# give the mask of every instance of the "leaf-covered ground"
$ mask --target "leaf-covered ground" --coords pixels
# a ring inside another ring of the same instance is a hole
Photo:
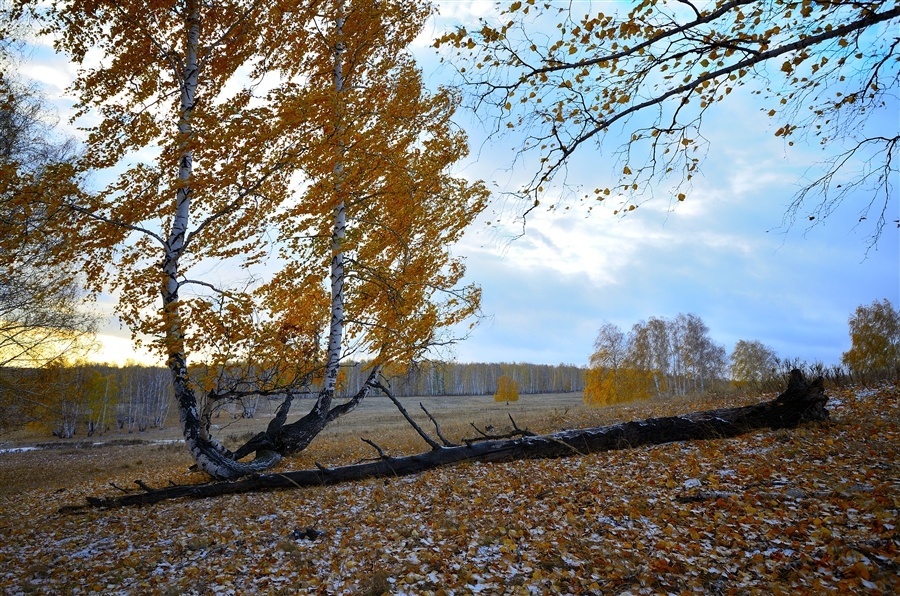
[[[84,495],[110,494],[108,479],[79,478],[63,493],[35,487],[0,496],[0,589],[7,594],[297,594],[508,594],[707,593],[890,594],[900,592],[900,472],[900,389],[886,386],[878,389],[829,390],[832,421],[789,431],[761,431],[733,439],[673,444],[547,461],[460,465],[406,478],[368,481],[334,487],[165,503],[150,507],[60,515],[57,508],[79,502]],[[189,480],[181,464],[156,465],[151,451],[138,472],[133,465],[116,473],[122,486],[137,477],[155,485]],[[660,415],[653,405],[633,410],[641,416]],[[93,465],[102,470],[102,450],[97,450]]]

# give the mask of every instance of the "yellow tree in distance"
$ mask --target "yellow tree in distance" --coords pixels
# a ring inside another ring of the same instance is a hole
[[[450,123],[459,98],[449,90],[425,91],[420,71],[405,49],[421,30],[432,8],[415,0],[340,0],[255,2],[248,0],[158,2],[86,0],[43,3],[23,1],[80,69],[72,88],[88,137],[78,169],[85,174],[105,170],[115,177],[109,185],[54,204],[70,213],[53,231],[65,239],[60,249],[81,267],[93,292],[110,291],[119,297],[117,313],[137,336],[146,336],[168,362],[187,446],[200,468],[215,478],[233,478],[272,466],[280,457],[305,448],[329,422],[353,409],[376,381],[384,365],[410,362],[432,347],[454,341],[447,330],[476,313],[480,299],[479,288],[461,283],[466,268],[450,249],[486,202],[485,187],[450,175],[449,168],[468,152],[465,135]],[[269,428],[237,451],[227,450],[210,432],[209,415],[225,402],[258,394],[283,399]],[[366,356],[371,364],[366,380],[348,403],[332,404],[340,364],[351,355]],[[312,392],[316,396],[309,411],[293,423],[286,423],[295,396]],[[223,265],[244,273],[222,276]],[[253,463],[239,460],[255,451]]]
[[[849,329],[852,347],[842,355],[842,362],[856,374],[881,373],[897,374],[900,370],[900,313],[887,298],[868,305],[860,305],[849,319]]]
[[[499,377],[497,381],[497,390],[493,397],[496,402],[514,402],[519,400],[519,384],[516,380],[505,374]]]

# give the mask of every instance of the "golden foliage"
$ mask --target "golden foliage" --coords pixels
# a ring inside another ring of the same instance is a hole
[[[842,362],[856,373],[869,373],[896,370],[900,365],[900,312],[885,298],[882,302],[875,301],[869,306],[860,305],[849,319],[849,328],[852,347],[842,355]]]
[[[95,317],[83,308],[86,297],[79,284],[78,270],[68,262],[68,255],[53,230],[61,215],[49,203],[79,194],[79,181],[71,162],[74,158],[72,141],[58,140],[51,127],[44,122],[46,108],[44,98],[32,88],[17,81],[13,73],[0,71],[0,366],[37,367],[63,356],[71,356],[89,340]],[[5,39],[0,42],[0,64],[6,60],[5,54],[12,41]]]
[[[586,371],[584,397],[585,403],[592,406],[605,406],[614,404],[625,403],[636,400],[649,398],[654,393],[653,372],[631,368],[620,368],[615,371],[600,367],[592,366]]]
[[[80,262],[92,288],[120,295],[118,314],[126,324],[164,354],[186,352],[203,360],[215,372],[239,362],[254,370],[273,368],[272,383],[290,383],[318,373],[334,299],[343,301],[346,351],[372,354],[375,364],[413,358],[441,337],[444,331],[478,311],[479,289],[461,284],[466,267],[450,250],[468,224],[485,207],[485,186],[452,175],[449,168],[467,153],[466,136],[450,122],[460,98],[451,90],[426,91],[420,71],[406,49],[421,31],[431,7],[413,0],[358,1],[345,13],[340,2],[304,3],[290,0],[273,5],[244,1],[206,4],[192,0],[177,5],[129,0],[112,5],[102,0],[53,4],[46,26],[58,36],[58,47],[80,63],[90,51],[99,51],[106,59],[81,71],[74,85],[80,115],[95,117],[79,167],[85,172],[115,167],[116,177],[107,187],[67,205],[73,215],[56,232],[65,235],[65,253]],[[339,249],[344,258],[342,295],[330,296],[327,281],[335,250],[332,243],[337,208],[347,216]],[[203,274],[224,267],[245,271],[225,280]],[[200,82],[192,104],[185,108],[183,91],[192,85],[193,76]],[[340,55],[343,86],[334,86],[335,55]],[[185,40],[196,22],[202,22],[195,47]],[[196,49],[197,71],[183,70]]]
[[[497,381],[497,389],[494,395],[494,401],[501,402],[516,402],[519,398],[519,383],[514,379],[504,374],[499,377]]]

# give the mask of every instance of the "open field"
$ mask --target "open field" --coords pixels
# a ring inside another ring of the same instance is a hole
[[[27,487],[57,490],[74,486],[87,478],[118,478],[122,473],[140,475],[142,469],[154,470],[160,466],[189,466],[192,462],[183,445],[175,407],[164,428],[131,433],[111,431],[91,437],[77,436],[68,440],[21,431],[0,438],[0,478],[14,481],[0,482],[0,495],[19,492]],[[510,415],[521,428],[527,428],[536,432],[550,432],[575,425],[576,421],[588,419],[599,420],[601,411],[584,406],[581,393],[544,395],[523,395],[517,403],[496,403],[491,396],[465,396],[400,398],[401,402],[418,423],[430,431],[434,429],[419,404],[423,405],[442,423],[442,430],[454,438],[477,436],[471,422],[482,428],[493,424],[498,433],[511,426]],[[360,440],[365,437],[397,453],[419,451],[426,447],[387,397],[374,397],[363,401],[354,412],[334,422],[319,436],[310,452],[292,461],[291,467],[310,466],[319,461],[324,464],[344,463],[373,455],[373,449]],[[225,414],[213,420],[216,436],[232,448],[265,427],[272,415],[265,412],[254,419],[232,419]],[[29,448],[35,446],[39,449],[11,454],[1,453],[5,449]],[[313,403],[303,401],[293,406],[298,415]]]
[[[181,444],[117,445],[94,448],[62,448],[0,454],[0,591],[5,594],[295,594],[405,594],[808,593],[896,593],[900,587],[900,534],[897,529],[900,486],[900,391],[897,386],[828,390],[833,421],[788,431],[760,431],[732,439],[673,444],[554,460],[454,466],[403,479],[365,481],[333,487],[164,503],[150,507],[59,515],[60,506],[83,503],[84,496],[110,494],[139,478],[151,485],[203,481],[186,470],[190,462]],[[474,436],[470,421],[504,432],[510,412],[519,426],[542,432],[753,402],[761,398],[677,399],[590,410],[575,395],[523,397],[517,404],[497,404],[490,398],[434,398],[422,401],[452,439]],[[374,399],[324,433],[306,454],[282,464],[285,469],[354,462],[375,454],[359,437],[368,437],[394,455],[425,449],[385,399]],[[173,424],[169,429],[132,435],[106,435],[98,439],[168,440],[179,435]],[[251,421],[241,421],[221,431],[236,440],[250,431]],[[413,398],[404,403],[426,429],[431,427]],[[311,526],[324,534],[311,540],[302,531]],[[18,435],[16,443],[35,439]]]

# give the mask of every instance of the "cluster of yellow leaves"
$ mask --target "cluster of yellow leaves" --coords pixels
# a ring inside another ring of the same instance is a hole
[[[158,593],[410,593],[425,594],[630,593],[702,592],[893,593],[897,588],[900,547],[896,525],[898,501],[897,469],[900,453],[900,388],[887,385],[876,390],[830,390],[833,421],[788,431],[761,431],[729,440],[680,443],[558,460],[463,465],[406,478],[367,481],[334,487],[230,497],[198,502],[171,502],[143,508],[57,516],[52,510],[81,496],[104,490],[104,482],[86,480],[62,495],[35,488],[0,497],[0,590],[7,592]],[[702,405],[671,400],[630,406],[619,414],[635,417],[659,415]],[[150,476],[143,468],[139,474],[150,483],[192,480],[173,468]],[[307,526],[325,533],[313,540],[302,537]],[[136,474],[130,469],[115,480],[124,485]]]
[[[842,355],[842,362],[856,373],[862,373],[889,370],[897,365],[900,360],[900,311],[886,298],[880,302],[876,301],[869,305],[860,305],[849,319],[851,342],[851,348]]]
[[[603,406],[648,398],[653,392],[653,380],[654,372],[626,367],[613,371],[600,367],[590,367],[585,374],[584,402],[592,406]]]
[[[89,287],[119,295],[118,314],[133,332],[155,339],[155,347],[167,354],[186,352],[206,364],[208,389],[237,362],[249,369],[274,371],[266,388],[316,373],[335,302],[342,304],[346,351],[373,355],[376,364],[411,358],[439,339],[439,334],[477,312],[480,295],[476,286],[462,287],[464,264],[449,251],[484,205],[488,194],[483,184],[451,175],[451,168],[468,150],[465,134],[450,121],[460,99],[452,89],[426,90],[420,70],[407,49],[422,30],[432,7],[416,0],[342,2],[306,3],[289,0],[270,6],[248,1],[170,4],[127,0],[112,7],[105,1],[54,4],[46,25],[59,36],[58,48],[79,61],[92,49],[104,56],[99,65],[82,68],[74,85],[80,114],[95,117],[80,165],[87,172],[117,166],[116,180],[78,205],[76,221],[59,232],[75,234],[61,244],[68,255],[83,261]],[[197,73],[186,73],[179,64],[188,64],[185,35],[197,18],[201,22]],[[329,300],[328,282],[333,257],[342,254],[342,294]],[[195,105],[183,113],[182,92],[194,75],[199,82]],[[247,271],[224,281],[203,277],[218,268]],[[181,284],[178,301],[162,312],[160,294],[173,298],[172,280]],[[178,191],[190,198],[190,213],[175,217]],[[178,263],[171,279],[159,269],[164,257]],[[183,241],[185,250],[174,257],[165,251]],[[173,233],[175,220],[188,226],[182,235]],[[337,210],[347,218],[336,233]],[[190,175],[178,176],[184,163],[191,163]]]
[[[519,383],[508,375],[504,374],[499,377],[497,383],[497,389],[494,395],[494,400],[500,402],[509,402],[518,401],[519,397]]]

